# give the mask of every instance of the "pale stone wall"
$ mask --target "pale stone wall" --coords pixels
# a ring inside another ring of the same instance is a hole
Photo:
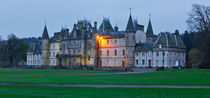
[[[27,55],[27,60],[26,65],[33,66],[40,66],[41,64],[41,55],[39,54],[33,54],[32,52],[28,52]]]
[[[126,54],[125,39],[126,38],[108,38],[106,39],[102,39],[100,42],[100,59],[102,62],[102,67],[122,67],[122,62],[125,57],[125,55],[123,55],[123,49]],[[107,51],[109,51],[108,55],[107,52]],[[116,55],[115,53],[116,50]]]
[[[58,63],[56,59],[56,56],[59,52],[60,46],[60,42],[53,42],[49,44],[49,66],[54,66],[58,65]]]

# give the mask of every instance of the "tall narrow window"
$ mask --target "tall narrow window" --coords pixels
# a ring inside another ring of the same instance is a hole
[[[138,60],[136,60],[136,65],[138,65]]]
[[[115,56],[117,56],[117,50],[115,50]]]
[[[109,56],[109,50],[107,50],[107,56]]]
[[[123,48],[123,55],[125,55],[125,50]]]
[[[127,55],[128,53],[128,47],[126,51],[127,51]]]
[[[117,39],[115,39],[115,43],[117,43]]]
[[[75,50],[73,50],[75,56],[76,51],[75,53]]]
[[[80,50],[78,50],[78,54],[80,55]]]
[[[155,56],[159,56],[159,52],[155,52],[158,54]]]
[[[145,60],[142,60],[142,65],[146,64],[145,63]]]
[[[100,51],[100,56],[102,56],[102,51]]]
[[[107,40],[107,44],[109,44],[109,40]]]

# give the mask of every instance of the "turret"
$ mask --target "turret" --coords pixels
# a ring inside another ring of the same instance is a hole
[[[49,64],[48,57],[49,59],[48,53],[49,55],[49,37],[46,25],[45,24],[44,30],[42,36],[42,49],[41,54],[42,52],[41,56],[42,54],[42,65],[44,66],[48,66]]]
[[[125,59],[123,61],[126,65],[127,66],[123,66],[121,67],[126,67],[130,68],[128,67],[133,67],[135,62],[134,63],[134,59],[135,55],[134,54],[136,41],[136,37],[135,34],[136,36],[136,31],[133,20],[132,21],[132,17],[131,12],[130,14],[126,28],[125,33],[125,40],[126,48]]]
[[[153,42],[153,39],[154,35],[152,26],[151,21],[151,19],[149,19],[149,21],[146,33],[147,38],[147,42]]]

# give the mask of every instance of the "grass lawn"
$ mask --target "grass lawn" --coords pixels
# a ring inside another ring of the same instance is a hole
[[[49,75],[54,74],[52,75],[59,74],[85,74],[100,73],[111,73],[111,72],[105,71],[101,71],[87,70],[67,70],[63,69],[65,70],[61,69],[60,70],[56,69],[24,69],[8,68],[0,68],[0,75]],[[112,74],[113,73],[114,73],[113,71]]]
[[[148,73],[130,74],[122,74],[102,75],[84,75],[64,76],[33,76],[15,77],[9,76],[11,77],[1,77],[0,75],[0,82],[12,82],[31,83],[35,83],[64,84],[98,84],[113,85],[111,84],[120,85],[210,85],[210,70],[205,70],[193,69],[187,70],[181,69],[183,70],[166,70]],[[52,74],[69,73],[69,74],[77,72],[80,73],[100,73],[100,71],[85,71],[65,70],[54,70],[44,69],[46,70],[28,69],[8,69],[8,73],[7,71],[6,74],[9,74],[11,70],[11,73],[21,73],[21,71],[26,74],[30,75],[31,74]],[[0,73],[4,73],[4,69],[0,69]]]
[[[164,98],[172,97],[173,98],[209,98],[210,96],[210,89],[185,89],[165,88],[100,88],[72,87],[43,87],[23,86],[0,86],[0,97],[3,98],[14,98],[31,97],[38,97],[36,98],[44,97],[48,97],[53,98],[51,97],[56,97],[81,98],[88,98],[86,97],[92,98],[96,98],[94,97],[101,98],[105,98],[103,97],[110,98],[155,98],[159,97]]]

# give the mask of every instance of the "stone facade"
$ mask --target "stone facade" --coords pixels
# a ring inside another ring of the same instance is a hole
[[[73,27],[71,32],[66,28],[62,28],[60,32],[56,32],[52,38],[49,38],[46,25],[42,36],[41,43],[38,58],[34,52],[35,51],[28,51],[27,56],[28,61],[27,65],[37,65],[30,62],[34,60],[34,56],[42,62],[37,64],[43,66],[54,66],[77,67],[89,67],[112,68],[121,68],[144,67],[170,67],[179,65],[184,66],[185,64],[185,47],[182,43],[182,41],[178,35],[165,35],[161,33],[159,36],[154,36],[152,28],[151,21],[149,21],[148,27],[146,33],[144,31],[144,26],[138,24],[136,20],[133,20],[130,14],[125,31],[118,31],[118,27],[116,26],[113,28],[108,18],[104,18],[103,21],[99,27],[99,30],[97,27],[97,22],[94,22],[94,26],[91,25],[90,21],[86,20],[82,20],[77,22]],[[165,42],[161,42],[162,40],[166,40],[167,38],[170,39]],[[174,47],[171,43],[176,44]],[[164,44],[170,42],[170,44]],[[160,49],[159,45],[162,45]]]

